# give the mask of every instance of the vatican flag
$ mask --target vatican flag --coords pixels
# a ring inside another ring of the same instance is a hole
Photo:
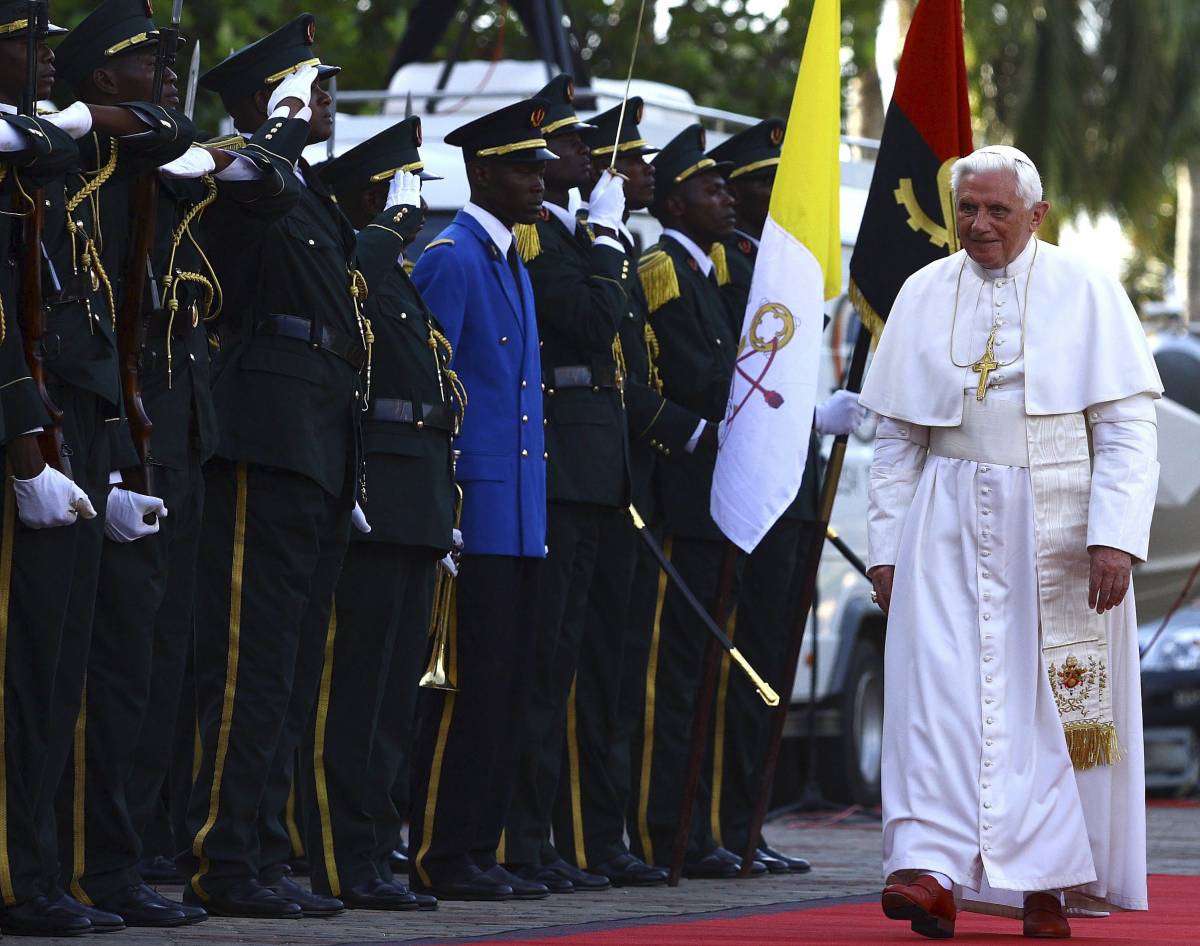
[[[840,57],[841,35],[840,0],[816,0],[807,36],[767,219],[757,257],[717,459],[710,502],[711,514],[723,533],[742,550],[751,551],[796,497],[803,476],[817,393],[818,360],[824,323],[824,301],[842,292],[839,214]]]

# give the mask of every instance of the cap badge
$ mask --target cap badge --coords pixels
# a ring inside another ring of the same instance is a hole
[[[414,137],[416,146],[419,147],[423,145],[423,136],[421,122],[419,118],[414,116]]]
[[[532,127],[536,129],[540,128],[545,118],[546,112],[544,108],[540,106],[534,108],[530,118],[530,123]]]
[[[573,102],[575,95],[575,88],[573,80],[568,80],[566,84],[566,99],[568,103]]]
[[[692,271],[697,272],[699,271],[699,267],[695,259],[689,256],[687,261]]]
[[[783,127],[776,125],[770,129],[770,141],[773,146],[778,146],[782,143],[784,135]]]
[[[702,127],[698,129],[699,149],[703,151],[707,150],[707,143],[706,145],[707,138],[705,129]]]
[[[152,17],[154,13],[152,0],[144,0],[145,12],[147,17]]]
[[[315,18],[311,18],[308,22],[306,29],[306,43],[310,46],[315,43]]]
[[[643,120],[644,104],[639,101],[634,118],[635,124],[641,124]]]

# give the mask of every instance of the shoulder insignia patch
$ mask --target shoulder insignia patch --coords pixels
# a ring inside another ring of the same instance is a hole
[[[641,256],[638,267],[639,277],[645,293],[649,310],[652,314],[667,303],[680,297],[681,292],[674,262],[666,252],[660,249],[652,248]]]
[[[748,239],[743,238],[738,241],[738,247],[743,254],[750,255],[752,247],[752,245]]]
[[[455,240],[447,238],[443,238],[432,241],[426,245],[425,250],[427,251],[438,246],[446,245],[453,246],[455,245]]]
[[[517,224],[514,229],[517,250],[524,262],[528,263],[537,258],[543,252],[536,224]]]
[[[246,147],[248,141],[240,135],[235,134],[228,136],[215,138],[202,143],[202,146],[210,149],[233,150],[239,150]]]
[[[713,262],[718,285],[723,286],[727,285],[730,281],[730,275],[725,247],[723,243],[717,242],[712,245],[709,255]]]

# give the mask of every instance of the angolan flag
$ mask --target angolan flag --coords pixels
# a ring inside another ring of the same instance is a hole
[[[850,264],[850,297],[864,323],[878,339],[902,283],[917,270],[958,250],[949,174],[956,160],[974,150],[963,45],[961,0],[921,0],[911,21],[897,73],[897,83],[886,116],[881,143],[863,218]]]
[[[803,476],[814,411],[825,301],[841,292],[841,252],[839,222],[840,68],[841,27],[840,0],[816,0],[807,34],[768,215],[758,253],[713,480],[710,507],[713,518],[730,541],[749,553],[796,497]]]

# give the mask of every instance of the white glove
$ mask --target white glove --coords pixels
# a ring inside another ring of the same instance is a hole
[[[318,68],[314,65],[308,65],[283,79],[271,94],[268,103],[267,112],[269,116],[273,116],[276,110],[285,99],[294,98],[301,102],[303,107],[307,108],[312,96],[312,86],[319,76]]]
[[[127,543],[157,533],[160,528],[159,519],[167,517],[168,511],[162,500],[119,487],[114,487],[108,495],[105,529],[106,536],[115,542]],[[153,516],[153,523],[147,524],[144,520],[147,513]]]
[[[73,524],[81,514],[86,520],[96,517],[96,511],[85,492],[67,477],[47,465],[37,476],[26,480],[13,477],[13,487],[20,520],[30,528],[39,529]]]
[[[858,395],[843,389],[838,389],[827,400],[815,407],[815,429],[820,434],[842,435],[852,433],[863,423],[867,409],[860,405]]]
[[[623,218],[626,205],[623,179],[607,170],[601,174],[590,195],[588,210],[588,219],[592,225],[618,230]]]
[[[364,512],[358,502],[356,502],[352,513],[351,521],[354,528],[361,533],[365,534],[371,532],[372,528],[368,522]]]
[[[91,130],[93,123],[92,115],[88,106],[81,102],[76,102],[64,110],[46,115],[41,117],[69,135],[73,139],[77,140],[85,136]]]
[[[420,207],[421,180],[418,174],[402,170],[398,170],[390,182],[387,198],[386,207],[401,205]]]
[[[197,179],[209,174],[216,170],[216,163],[210,151],[206,148],[199,146],[192,146],[181,156],[159,168],[159,173],[166,177],[176,179]]]
[[[454,550],[461,551],[464,546],[463,536],[461,530],[457,528],[452,528],[452,546]]]
[[[458,566],[455,561],[452,553],[449,553],[439,561],[439,566],[445,570],[451,577],[457,577],[458,571]]]

